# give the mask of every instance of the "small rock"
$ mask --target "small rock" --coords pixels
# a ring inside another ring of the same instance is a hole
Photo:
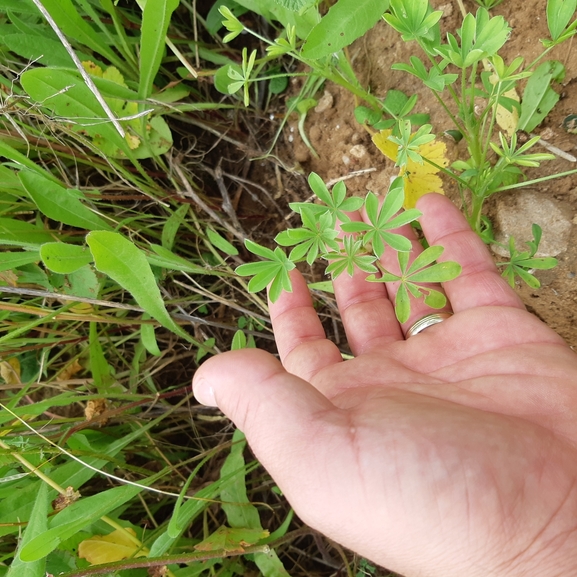
[[[354,146],[349,150],[349,154],[355,158],[360,159],[366,156],[367,154],[367,150],[365,146],[360,144],[358,144]]]
[[[557,203],[553,202],[548,195],[532,191],[523,191],[505,195],[497,200],[495,223],[496,231],[496,240],[507,247],[510,235],[515,238],[516,245],[519,250],[526,250],[525,242],[532,240],[532,223],[538,224],[543,230],[542,238],[536,256],[542,257],[549,256],[556,256],[567,249],[572,223],[566,212],[560,209]],[[509,255],[508,250],[493,244],[492,249],[497,254],[505,257]]]
[[[540,137],[541,138],[546,141],[551,141],[556,135],[554,131],[549,127],[547,127],[541,132]]]
[[[454,7],[452,3],[449,3],[441,5],[436,9],[443,12],[442,17],[445,18],[451,16],[453,13]]]
[[[334,102],[334,98],[332,94],[326,89],[323,95],[319,100],[318,103],[314,109],[315,113],[321,113],[325,112],[333,107]]]
[[[345,155],[342,156],[342,161],[345,166],[349,166],[351,162],[351,160],[349,156]]]

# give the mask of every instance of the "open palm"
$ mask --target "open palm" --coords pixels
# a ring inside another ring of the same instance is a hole
[[[407,576],[577,576],[577,357],[560,337],[529,313],[498,273],[484,245],[470,229],[457,209],[441,195],[426,195],[420,202],[423,229],[430,244],[444,245],[443,259],[458,261],[463,267],[462,276],[444,286],[455,316],[405,341],[402,331],[428,312],[417,303],[407,324],[399,326],[389,297],[396,287],[366,282],[362,275],[338,278],[335,284],[336,297],[354,359],[344,362],[336,346],[327,340],[301,275],[293,273],[293,291],[271,306],[271,316],[282,364],[263,350],[234,351],[208,360],[196,373],[193,385],[200,402],[217,405],[244,431],[255,454],[272,475],[302,519],[331,538],[378,563]]]

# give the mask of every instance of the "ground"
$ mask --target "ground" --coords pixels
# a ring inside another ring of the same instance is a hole
[[[394,167],[372,144],[370,134],[356,122],[353,113],[355,105],[353,96],[336,86],[327,83],[319,99],[320,109],[309,113],[306,124],[306,131],[319,157],[314,157],[299,136],[294,119],[283,131],[284,141],[292,151],[292,162],[306,174],[314,170],[326,180],[337,179],[357,171],[368,171],[345,181],[351,194],[364,195],[369,190],[379,193],[385,191]],[[554,270],[535,273],[543,286],[536,290],[519,284],[516,289],[529,309],[565,338],[570,345],[577,346],[577,275],[577,227],[572,221],[577,211],[577,174],[523,189],[536,197],[541,210],[528,216],[517,211],[524,221],[516,224],[530,229],[529,217],[543,227],[543,245],[550,241],[558,246],[554,224],[561,220],[566,224],[560,252],[556,255],[560,263]],[[420,49],[414,44],[402,42],[398,34],[383,22],[379,22],[366,36],[350,47],[350,56],[359,78],[377,97],[383,97],[390,88],[419,96],[417,111],[429,113],[434,132],[440,135],[451,127],[450,120],[426,88],[404,72],[391,71],[393,62],[405,62]],[[527,63],[532,61],[542,49],[539,39],[547,36],[544,0],[506,0],[491,13],[502,14],[512,27],[511,37],[500,53],[507,63],[522,55]],[[577,51],[571,41],[550,54],[548,58],[561,60],[567,71],[564,81],[555,87],[562,97],[554,110],[535,131],[551,144],[570,154],[577,154],[577,136],[566,132],[562,125],[564,119],[577,111]],[[498,211],[512,204],[515,215],[517,201],[527,192],[498,193],[487,202],[486,213],[498,222]],[[577,168],[576,162],[560,157],[526,173],[532,179]],[[455,30],[459,25],[460,15],[457,3],[438,0],[432,2],[435,8],[443,10],[442,31]],[[451,159],[465,158],[464,143],[458,145],[445,137]],[[459,200],[450,183],[446,183],[447,194],[459,205]],[[469,1],[467,8],[473,11],[476,5]],[[499,231],[506,235],[509,231]]]

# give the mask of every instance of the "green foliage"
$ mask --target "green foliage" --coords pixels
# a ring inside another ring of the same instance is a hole
[[[509,261],[497,263],[504,267],[502,275],[509,283],[514,288],[516,277],[518,277],[532,288],[540,288],[540,281],[532,274],[534,269],[545,270],[554,268],[558,263],[557,259],[550,257],[536,257],[542,234],[542,229],[538,224],[532,224],[533,240],[526,243],[529,250],[521,252],[516,247],[515,241],[513,237],[509,237],[508,249],[510,254]]]
[[[364,34],[374,26],[388,7],[388,0],[339,0],[313,29],[307,38],[301,52],[302,57],[314,60],[328,56],[342,49]]]
[[[278,247],[273,251],[248,240],[245,245],[252,253],[269,260],[242,265],[236,269],[237,274],[248,276],[255,275],[248,285],[250,291],[259,291],[270,285],[269,298],[273,303],[280,297],[282,290],[290,292],[292,288],[288,271],[295,267],[296,262],[306,260],[310,266],[320,257],[327,262],[326,271],[333,279],[345,272],[351,276],[358,270],[372,274],[366,280],[380,282],[384,279],[402,282],[395,302],[395,309],[399,319],[406,319],[410,313],[409,291],[416,298],[425,293],[425,302],[435,308],[441,308],[447,302],[439,291],[418,286],[418,282],[447,282],[460,274],[460,265],[450,262],[430,265],[442,252],[442,247],[431,247],[415,259],[410,268],[406,270],[408,259],[412,249],[411,243],[406,237],[392,231],[416,221],[421,215],[420,211],[413,209],[401,211],[404,200],[403,178],[396,178],[381,205],[378,197],[370,191],[364,200],[359,198],[346,198],[346,187],[343,181],[339,181],[330,192],[318,174],[312,173],[309,177],[309,183],[320,203],[295,203],[292,208],[299,211],[304,227],[282,231],[274,240],[282,246],[295,246],[288,257]],[[401,276],[397,277],[387,272],[379,262],[386,250],[398,251]],[[351,219],[348,213],[361,209],[364,205],[368,222]],[[337,221],[344,235],[340,236],[336,229]],[[373,275],[379,271],[383,273],[382,279]]]
[[[534,130],[546,117],[551,111],[560,98],[558,93],[553,90],[551,86],[552,81],[561,82],[565,74],[565,68],[559,61],[548,61],[541,64],[530,77],[527,83],[524,91],[520,117],[518,123],[518,129],[530,132]]]

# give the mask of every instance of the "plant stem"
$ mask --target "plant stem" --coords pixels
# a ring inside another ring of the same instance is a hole
[[[112,563],[102,564],[61,574],[59,577],[89,577],[95,575],[102,575],[114,573],[121,570],[158,567],[163,567],[168,565],[185,563],[187,564],[204,561],[212,559],[259,553],[268,553],[271,548],[267,545],[257,545],[244,548],[240,547],[241,551],[228,551],[224,550],[208,552],[198,552],[166,556],[158,558],[146,558],[130,559]]]

